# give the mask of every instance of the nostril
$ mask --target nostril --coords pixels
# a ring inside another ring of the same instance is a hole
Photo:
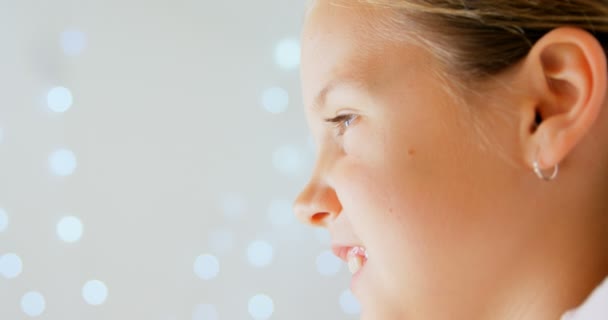
[[[331,186],[322,183],[316,180],[315,180],[307,185],[297,197],[293,205],[293,210],[298,219],[305,224],[317,227],[324,227],[339,215],[342,209],[341,205],[338,199],[335,191]]]
[[[310,219],[310,223],[314,225],[322,225],[324,224],[326,219],[329,214],[330,213],[324,212],[320,212],[312,215]]]

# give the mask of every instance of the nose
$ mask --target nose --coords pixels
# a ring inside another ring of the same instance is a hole
[[[303,189],[295,201],[293,210],[299,220],[302,222],[313,226],[326,227],[328,223],[336,218],[340,214],[342,207],[335,190],[329,185],[318,180],[312,179]]]

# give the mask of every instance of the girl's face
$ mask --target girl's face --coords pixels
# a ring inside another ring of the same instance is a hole
[[[363,247],[369,258],[358,258],[364,265],[353,278],[352,289],[361,303],[363,319],[417,319],[419,315],[433,316],[427,319],[457,319],[459,314],[470,314],[470,306],[476,306],[478,316],[495,302],[490,300],[497,286],[505,287],[516,268],[514,263],[527,252],[525,244],[536,235],[544,219],[536,212],[526,189],[534,175],[517,156],[519,130],[508,114],[492,112],[507,109],[509,101],[500,98],[500,92],[483,92],[466,99],[467,106],[456,104],[436,76],[439,67],[428,52],[415,45],[385,40],[371,32],[370,24],[387,18],[387,12],[366,8],[334,6],[327,1],[317,1],[307,16],[302,41],[302,79],[307,118],[317,146],[317,161],[312,177],[296,200],[295,211],[303,221],[330,229],[334,250],[344,256],[350,247]],[[503,152],[487,151],[473,121],[473,112],[478,123],[492,123],[487,133]]]

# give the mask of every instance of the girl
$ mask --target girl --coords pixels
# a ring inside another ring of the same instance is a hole
[[[303,222],[330,229],[334,252],[348,263],[353,273],[352,290],[362,304],[362,319],[463,319],[581,319],[608,319],[608,285],[599,285],[608,274],[608,118],[606,50],[608,46],[608,1],[604,0],[316,0],[308,11],[302,38],[302,85],[307,119],[317,145],[317,161],[312,177],[295,202],[295,212]]]

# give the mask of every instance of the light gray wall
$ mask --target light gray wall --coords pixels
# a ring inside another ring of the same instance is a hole
[[[230,1],[190,0],[171,1],[113,0],[108,1],[76,0],[36,1],[0,0],[0,319],[209,319],[356,319],[356,305],[347,291],[350,277],[345,267],[329,254],[329,235],[301,225],[292,216],[290,204],[312,169],[314,151],[306,128],[300,94],[297,45],[304,12],[304,0]],[[268,301],[256,298],[260,293],[272,300],[272,316],[255,315]],[[50,91],[58,86],[70,90],[72,104],[59,94],[58,102]]]

